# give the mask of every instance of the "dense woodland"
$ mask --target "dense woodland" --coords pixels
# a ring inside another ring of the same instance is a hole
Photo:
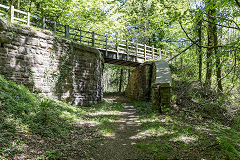
[[[185,64],[193,67],[186,67],[191,69],[191,75],[204,84],[207,88],[211,87],[219,92],[227,92],[236,91],[239,80],[238,74],[239,74],[238,62],[239,58],[239,3],[237,0],[225,1],[214,0],[204,1],[177,0],[169,1],[147,0],[139,1],[129,0],[125,1],[109,0],[100,1],[100,0],[87,1],[69,0],[50,1],[39,0],[33,1],[23,0],[25,1],[16,0],[8,1],[2,0],[0,4],[13,5],[17,8],[39,16],[45,15],[47,19],[56,21],[61,24],[68,24],[73,27],[105,34],[114,37],[118,37],[140,43],[177,52]]]
[[[206,159],[240,159],[240,95],[240,4],[240,0],[0,0],[0,4],[8,5],[13,5],[18,9],[40,16],[45,15],[47,19],[55,21],[61,24],[68,24],[73,27],[91,31],[113,37],[118,37],[123,39],[153,46],[174,52],[174,60],[169,61],[173,77],[173,85],[172,108],[169,110],[175,110],[174,115],[177,117],[183,113],[185,122],[190,120],[184,116],[201,117],[200,121],[208,123],[212,130],[206,133],[209,137],[214,129],[214,139],[199,136],[203,143],[208,140],[210,144],[201,143],[189,147],[187,144],[182,148],[177,145],[171,146],[170,142],[164,142],[165,149],[156,144],[142,145],[139,147],[151,155],[148,159],[190,159],[195,159],[194,154],[202,158],[207,157]],[[116,66],[106,64],[104,70],[104,88],[106,92],[123,92],[130,74],[131,67]],[[153,114],[147,110],[149,104],[144,102],[136,102],[136,106],[140,106],[140,113],[148,114],[147,118],[152,118]],[[59,148],[45,154],[54,159],[59,159],[58,154],[67,156],[67,150],[72,150],[68,148],[62,152]],[[4,158],[8,152],[5,148],[0,146],[0,152]],[[181,132],[189,131],[195,132],[190,128],[180,128]],[[173,157],[170,150],[175,151],[177,156]],[[162,123],[155,122],[152,127],[153,128]],[[168,127],[174,130],[178,130],[174,126]],[[166,154],[159,154],[166,149]],[[203,154],[208,152],[212,152],[207,156]],[[119,104],[113,104],[119,109]],[[47,101],[51,105],[56,103]],[[168,116],[172,117],[172,112],[170,112]],[[175,123],[176,120],[168,120]],[[193,127],[196,124],[188,124]],[[90,153],[85,154],[91,157]],[[196,147],[193,151],[190,149]],[[62,106],[66,105],[61,102]],[[47,104],[43,103],[43,107]]]

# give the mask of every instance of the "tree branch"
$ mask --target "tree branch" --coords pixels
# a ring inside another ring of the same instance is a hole
[[[179,20],[179,23],[182,29],[187,37],[191,42],[195,44],[199,47],[200,47],[198,43],[197,45],[197,41],[192,40],[186,31],[183,27],[181,22]]]
[[[240,29],[239,25],[238,24],[238,23],[231,19],[229,19],[222,17],[210,15],[210,17],[215,18],[223,19],[223,20],[231,22],[235,24],[238,29]],[[208,15],[206,13],[203,14]]]
[[[170,62],[171,61],[180,55],[185,52],[189,49],[194,45],[196,44],[192,43],[191,45],[186,48],[178,54],[173,57],[169,60],[167,61]]]
[[[197,43],[199,40],[196,41],[192,40],[186,31],[183,27],[180,21],[179,23],[180,25],[185,34],[190,41],[194,44],[195,44],[199,47],[206,48],[211,48],[209,49],[213,48],[217,48],[228,47],[226,46],[221,46],[223,45],[215,46],[204,46],[200,45]]]
[[[240,30],[240,28],[228,26],[219,24],[215,24],[218,26],[228,28],[239,30]],[[203,20],[209,23],[209,21],[204,19]]]
[[[240,2],[237,0],[235,0],[238,6],[240,7]]]

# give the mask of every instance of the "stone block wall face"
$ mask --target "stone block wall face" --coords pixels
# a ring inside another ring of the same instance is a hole
[[[132,70],[128,83],[125,93],[129,98],[142,101],[146,101],[151,100],[152,102],[152,107],[160,111],[161,113],[161,107],[164,106],[170,106],[171,92],[171,74],[170,69],[167,63],[163,61],[157,61],[155,62],[147,62]]]
[[[42,31],[28,27],[18,26],[10,24],[0,19],[0,74],[5,76],[8,80],[13,80],[26,86],[33,92],[38,92],[44,95],[59,98],[57,99],[64,100],[75,105],[86,105],[93,104],[100,101],[102,97],[102,85],[103,63],[103,59],[100,52],[96,49],[84,46],[65,39],[59,38],[55,36],[50,32],[46,31]]]
[[[125,94],[130,98],[136,100],[142,101],[146,101],[150,99],[151,83],[152,69],[152,67],[151,63],[144,63],[144,64],[138,67],[131,71],[131,72],[127,87],[126,88]]]

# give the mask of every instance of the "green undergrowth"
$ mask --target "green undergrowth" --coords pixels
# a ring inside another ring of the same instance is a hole
[[[162,107],[164,113],[160,114],[151,108],[151,104],[148,102],[132,102],[140,115],[139,120],[143,130],[137,135],[145,139],[146,142],[137,144],[137,147],[150,155],[149,159],[220,159],[218,160],[227,159],[235,160],[240,159],[240,125],[239,102],[230,100],[232,99],[231,95],[219,95],[213,91],[204,91],[202,87],[198,82],[189,80],[179,74],[177,70],[173,71],[172,104],[170,108]]]
[[[87,157],[86,152],[78,145],[88,148],[92,143],[87,140],[83,140],[85,136],[94,137],[93,135],[103,136],[111,131],[110,123],[116,121],[115,115],[119,113],[123,108],[123,105],[120,103],[103,101],[102,103],[89,107],[82,107],[69,105],[58,100],[45,98],[39,95],[31,93],[29,90],[22,85],[19,85],[14,82],[5,80],[1,75],[0,78],[0,159],[11,159],[18,156],[24,155],[25,158],[30,159],[57,159],[65,156],[71,159],[71,155],[66,154],[77,152],[74,154],[79,154],[79,157]],[[85,130],[85,126],[88,127],[89,125],[96,126],[89,136],[89,131]],[[34,150],[31,153],[30,150]],[[70,150],[75,150],[71,152]]]
[[[173,87],[173,95],[178,98],[174,101],[175,105],[180,107],[179,109],[183,111],[187,112],[201,123],[202,122],[208,125],[209,130],[209,134],[213,133],[214,135],[215,145],[210,147],[215,147],[220,150],[223,155],[224,159],[240,159],[240,120],[239,95],[233,92],[229,94],[218,94],[215,90],[211,89],[206,89],[203,84],[193,80],[194,78],[187,78],[186,73],[175,68],[173,71],[174,84]]]
[[[144,143],[139,142],[136,147],[152,156],[149,157],[149,159],[215,159],[231,159],[236,160],[240,158],[240,130],[239,128],[240,124],[239,117],[235,117],[232,123],[228,125],[217,120],[212,119],[211,121],[209,117],[203,118],[201,114],[205,115],[205,113],[194,111],[190,112],[179,109],[177,112],[175,108],[165,108],[164,113],[160,114],[155,111],[147,110],[149,103],[145,102],[133,102],[134,106],[136,107],[137,111],[141,115],[139,118],[140,124],[143,130],[137,134],[142,138],[140,139],[145,139]]]

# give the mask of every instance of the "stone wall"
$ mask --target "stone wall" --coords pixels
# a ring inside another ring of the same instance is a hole
[[[150,100],[151,85],[152,75],[152,63],[149,63],[147,62],[132,70],[130,76],[125,92],[126,96],[130,98],[135,100],[146,101]]]
[[[161,107],[164,106],[168,106],[170,105],[171,93],[171,82],[172,84],[171,72],[168,64],[164,61],[158,61],[154,62],[147,62],[132,70],[125,93],[128,97],[135,100],[144,101],[150,101],[151,99],[154,108],[159,110],[161,113]]]
[[[156,62],[152,62],[152,68],[153,66],[152,73],[153,73],[152,76],[151,95],[151,100],[154,108],[159,110],[159,112],[162,112],[162,106],[170,106],[171,94],[172,82],[172,78],[170,68],[167,62],[163,61],[154,61]]]
[[[71,41],[54,36],[51,32],[25,26],[13,25],[0,19],[0,74],[9,80],[13,80],[26,86],[33,92],[39,92],[44,95],[54,97],[56,97],[61,100],[64,100],[72,104],[79,105],[87,105],[95,103],[101,100],[102,96],[102,85],[103,59],[100,52],[96,49],[78,44]]]

